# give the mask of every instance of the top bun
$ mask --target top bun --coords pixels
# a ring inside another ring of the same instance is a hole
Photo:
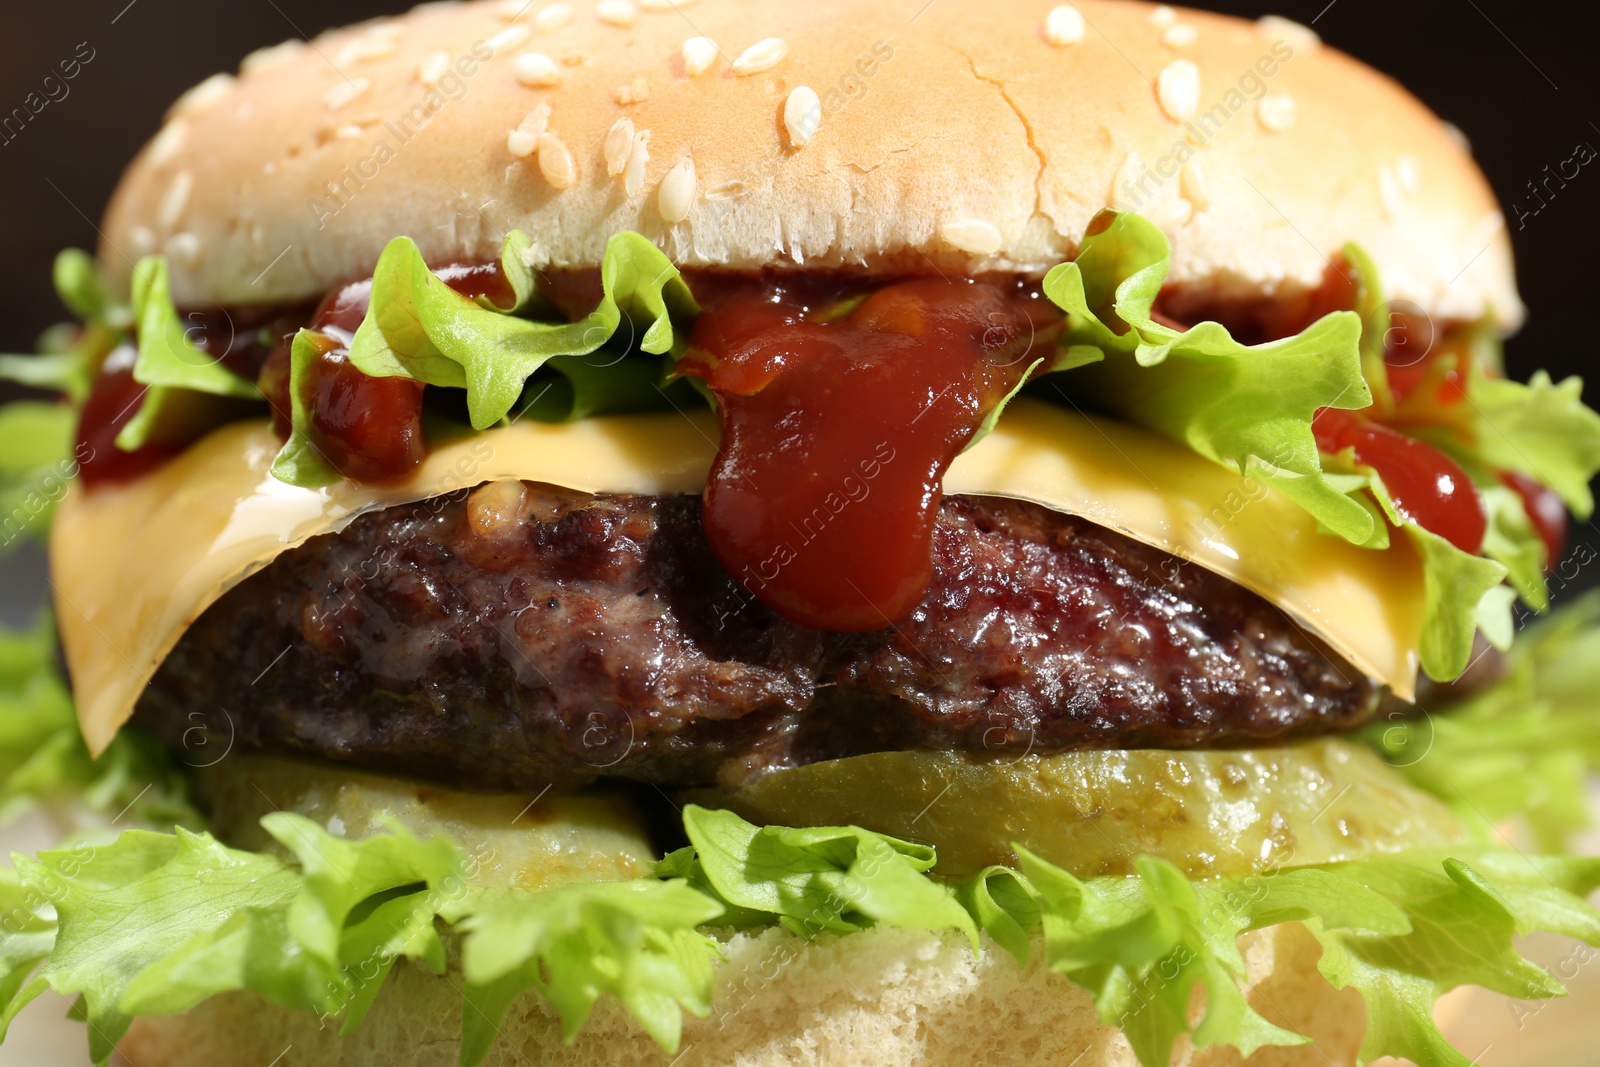
[[[188,92],[129,170],[110,206],[101,257],[115,275],[141,253],[166,252],[180,304],[231,304],[309,298],[370,271],[388,239],[409,234],[432,263],[493,260],[511,228],[530,234],[537,266],[595,266],[611,233],[631,228],[658,242],[676,263],[746,270],[774,266],[890,271],[1041,272],[1071,256],[1090,218],[1108,205],[1138,210],[1165,228],[1173,243],[1172,300],[1204,305],[1303,296],[1346,241],[1361,243],[1383,271],[1387,291],[1447,320],[1491,315],[1506,330],[1521,322],[1504,219],[1459,135],[1394,83],[1280,18],[1255,22],[1122,0],[998,3],[989,0],[804,0],[798,3],[668,0],[424,4],[408,14],[279,45],[248,57],[238,78],[219,74]],[[708,38],[698,71],[686,38]]]

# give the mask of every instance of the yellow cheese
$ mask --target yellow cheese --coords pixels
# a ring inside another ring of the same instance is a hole
[[[143,688],[186,628],[226,590],[309,537],[339,529],[363,512],[420,501],[498,479],[521,478],[588,492],[699,493],[716,451],[719,430],[710,411],[592,418],[561,425],[522,422],[437,447],[405,483],[373,488],[344,482],[318,491],[287,486],[268,474],[278,443],[265,421],[225,425],[170,463],[131,485],[70,492],[57,513],[52,536],[52,572],[63,644],[78,700],[81,725],[92,752],[102,751],[129,716]],[[946,478],[946,492],[1022,498],[1094,521],[1224,575],[1265,596],[1356,667],[1409,697],[1416,674],[1422,603],[1421,566],[1401,539],[1388,551],[1363,550],[1316,532],[1314,521],[1299,508],[1255,483],[1141,429],[1024,399],[1012,404],[994,432],[958,459]]]

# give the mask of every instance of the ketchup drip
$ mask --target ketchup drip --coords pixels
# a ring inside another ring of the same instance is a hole
[[[807,295],[771,281],[712,293],[678,370],[704,379],[721,406],[722,443],[704,495],[704,522],[709,543],[723,565],[759,599],[801,625],[834,632],[879,630],[907,616],[921,599],[932,576],[932,535],[945,470],[974,435],[986,413],[1028,373],[1035,336],[1057,320],[1054,311],[1025,288],[981,282],[918,278],[878,288],[842,319],[813,311]]]
[[[409,378],[371,378],[349,362],[349,346],[367,311],[372,284],[369,278],[337,288],[319,306],[311,322],[319,350],[302,383],[309,420],[305,435],[326,461],[342,475],[355,481],[378,482],[397,480],[410,474],[425,459],[426,447],[421,426],[424,384]],[[498,263],[475,265],[445,265],[434,272],[455,291],[470,298],[487,296],[498,306],[509,307],[515,296]],[[290,384],[290,338],[266,359],[258,384],[272,405],[274,429],[286,439],[291,429]]]
[[[86,486],[131,481],[160,465],[183,450],[184,445],[177,442],[151,442],[136,450],[125,451],[115,446],[116,436],[137,414],[148,388],[133,378],[136,349],[132,343],[124,342],[108,355],[81,411],[75,444],[80,476]]]
[[[1470,478],[1456,462],[1432,446],[1349,411],[1322,408],[1312,424],[1319,449],[1330,454],[1351,447],[1357,461],[1377,471],[1400,514],[1465,551],[1476,555],[1481,548],[1487,524],[1482,502]]]

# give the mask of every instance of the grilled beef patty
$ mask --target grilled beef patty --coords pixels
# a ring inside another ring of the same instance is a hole
[[[872,633],[836,634],[805,629],[772,613],[723,570],[706,545],[698,497],[578,496],[548,487],[509,482],[372,514],[288,552],[226,594],[189,630],[154,678],[139,706],[139,719],[179,747],[205,737],[213,758],[224,736],[248,748],[313,755],[473,789],[531,791],[609,775],[673,786],[729,781],[761,769],[884,749],[950,749],[1020,753],[1070,749],[1241,745],[1347,729],[1372,717],[1383,695],[1371,681],[1313,641],[1277,608],[1220,576],[1094,524],[1024,502],[990,497],[947,497],[938,513],[932,586],[911,616]]]

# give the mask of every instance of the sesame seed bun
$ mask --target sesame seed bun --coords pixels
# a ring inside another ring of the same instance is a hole
[[[1174,305],[1292,298],[1318,283],[1331,255],[1353,239],[1374,255],[1391,293],[1447,320],[1490,315],[1507,330],[1521,321],[1508,237],[1491,191],[1453,130],[1395,84],[1281,19],[1256,22],[1116,0],[1083,0],[1063,14],[1048,2],[997,5],[983,0],[817,0],[785,5],[705,0],[676,9],[668,2],[555,5],[490,2],[423,6],[409,14],[267,49],[189,93],[129,170],[110,207],[102,258],[117,273],[148,251],[171,256],[177,298],[196,305],[306,299],[369,270],[390,237],[412,235],[432,262],[492,260],[510,228],[530,233],[539,265],[594,266],[610,233],[638,229],[682,265],[1040,273],[1071,255],[1090,218],[1109,205],[1152,216],[1172,236]]]
[[[871,1063],[912,1067],[1032,1067],[1037,1064],[1071,1064],[1075,1067],[1138,1067],[1132,1049],[1120,1031],[1100,1025],[1088,992],[1042,966],[1037,943],[1031,964],[1023,969],[991,942],[977,959],[960,935],[887,928],[805,942],[786,930],[734,935],[718,968],[713,1012],[704,1019],[686,1017],[679,1059],[663,1052],[613,1001],[603,1001],[573,1044],[563,1044],[559,1020],[537,996],[526,996],[513,1003],[484,1067],[557,1067],[563,1065],[650,1067],[856,1067]],[[221,1063],[266,1063],[289,1047],[284,1065],[319,1067],[405,1064],[409,1067],[456,1067],[462,1003],[459,974],[434,977],[401,962],[359,1029],[341,1039],[335,1025],[273,1006],[247,993],[216,997],[184,1016],[139,1018],[121,1046],[128,1063],[144,1067],[209,1067]],[[1321,947],[1299,923],[1247,933],[1240,943],[1248,968],[1246,996],[1267,1018],[1313,1037],[1315,1045],[1263,1049],[1248,1061],[1258,1067],[1315,1067],[1355,1063],[1366,1021],[1357,993],[1333,990],[1315,969]],[[1174,1067],[1233,1067],[1242,1061],[1232,1047],[1214,1046],[1195,1052],[1185,1038],[1175,1051]]]

